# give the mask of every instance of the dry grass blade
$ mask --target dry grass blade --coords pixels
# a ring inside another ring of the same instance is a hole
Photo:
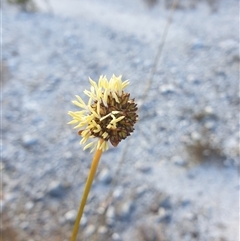
[[[157,68],[162,52],[166,39],[170,25],[171,25],[174,12],[176,9],[178,4],[178,0],[175,0],[172,5],[170,13],[161,39],[160,42],[155,59],[154,58],[153,66],[149,75],[148,81],[145,89],[141,98],[142,103],[146,100],[148,93],[149,90],[151,86],[153,78],[156,72]],[[114,176],[115,177],[112,181],[111,185],[110,190],[106,198],[105,203],[104,211],[103,215],[105,215],[108,209],[108,207],[111,203],[112,198],[114,190],[114,189],[120,178],[120,173],[126,157],[128,150],[129,145],[130,147],[130,141],[133,139],[127,139],[125,142],[125,146],[122,153],[116,172]],[[139,106],[139,112],[141,107],[142,106]]]
[[[170,25],[171,25],[172,21],[173,15],[177,7],[178,3],[179,0],[175,0],[172,5],[171,10],[171,11],[167,20],[167,22],[163,32],[162,37],[160,41],[156,56],[154,60],[152,69],[149,75],[148,81],[147,82],[146,87],[141,98],[142,102],[147,98],[147,95],[150,88],[155,74],[157,69],[158,64],[160,60],[160,59],[166,40]]]

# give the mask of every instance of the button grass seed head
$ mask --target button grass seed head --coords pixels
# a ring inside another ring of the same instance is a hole
[[[130,99],[130,94],[124,91],[130,81],[121,81],[122,76],[116,77],[114,74],[108,82],[106,76],[100,76],[98,83],[89,78],[90,83],[91,85],[90,90],[84,90],[84,94],[89,97],[88,103],[85,103],[80,96],[76,95],[76,100],[71,102],[81,109],[80,111],[69,111],[68,114],[74,119],[68,123],[77,125],[73,128],[81,129],[78,133],[82,138],[79,144],[84,144],[84,150],[88,148],[92,148],[92,151],[96,149],[104,151],[108,149],[108,140],[115,147],[124,139],[134,131],[134,125],[138,119],[137,110],[137,105],[134,101],[134,99]]]

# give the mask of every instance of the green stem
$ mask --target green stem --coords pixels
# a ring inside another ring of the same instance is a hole
[[[95,154],[93,158],[91,168],[90,167],[89,175],[87,180],[82,198],[78,212],[77,216],[72,233],[71,240],[72,241],[76,241],[77,236],[79,228],[79,226],[83,212],[91,186],[97,169],[100,158],[102,154],[102,150],[96,150]],[[103,141],[105,140],[101,140],[101,144]]]

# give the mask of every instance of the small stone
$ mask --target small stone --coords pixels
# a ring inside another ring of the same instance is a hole
[[[120,235],[117,233],[113,233],[112,236],[112,240],[115,241],[120,241],[121,239]]]
[[[117,214],[120,218],[124,219],[128,219],[130,217],[131,213],[133,210],[134,206],[132,201],[131,200],[127,200],[129,201],[124,202],[119,206],[117,210]]]
[[[181,203],[182,207],[186,207],[190,205],[191,203],[191,201],[189,200],[182,200]]]
[[[0,171],[3,171],[5,168],[5,164],[2,162],[0,162]]]
[[[201,140],[201,135],[197,132],[195,131],[191,133],[191,136],[192,140],[197,141]]]
[[[65,213],[64,217],[67,223],[68,222],[72,224],[74,223],[77,215],[77,211],[73,209],[74,210],[71,210]]]
[[[144,67],[149,68],[152,66],[152,60],[146,59],[145,59],[143,63]]]
[[[101,206],[99,208],[98,206],[97,212],[99,215],[103,215],[105,211],[105,208]]]
[[[144,163],[137,162],[135,165],[135,168],[141,172],[144,173],[150,172],[151,171],[151,167],[148,165]]]
[[[120,200],[122,198],[123,194],[123,188],[122,187],[118,187],[114,190],[113,194],[113,198],[116,200]]]
[[[166,94],[173,93],[175,92],[175,88],[174,85],[170,84],[164,84],[166,85],[161,85],[160,87],[160,91],[162,94]]]
[[[14,202],[17,198],[17,194],[13,192],[9,192],[4,195],[4,199],[6,203],[10,203]]]
[[[172,220],[171,219],[172,216],[170,211],[165,209],[161,207],[160,209],[159,207],[158,213],[157,222],[163,222],[168,223]]]
[[[155,202],[153,202],[150,206],[149,210],[150,208],[150,212],[155,213],[157,213],[159,208],[159,203]]]
[[[190,172],[187,173],[187,177],[190,179],[194,179],[196,176],[195,172],[190,171]]]
[[[64,184],[63,186],[60,182],[56,181],[53,181],[49,186],[47,192],[51,197],[58,198],[63,196],[65,192]]]
[[[27,202],[25,205],[25,209],[27,210],[31,210],[34,206],[34,203],[30,201],[31,202]]]
[[[184,218],[185,219],[191,221],[193,221],[196,217],[193,213],[189,212],[187,213],[185,213]]]
[[[86,216],[83,214],[83,215],[80,222],[81,227],[86,227],[88,221]]]
[[[113,227],[115,222],[115,220],[110,218],[106,218],[106,223],[108,227]]]
[[[160,207],[164,208],[165,209],[171,209],[172,208],[171,199],[168,195],[167,197],[163,199],[160,203]]]
[[[64,155],[65,159],[70,160],[73,156],[72,152],[67,151],[67,152],[64,153]]]
[[[92,234],[93,236],[93,234],[95,231],[95,226],[92,224],[91,224],[87,226],[85,230],[85,234],[88,239]]]
[[[200,39],[195,39],[193,43],[192,44],[191,49],[194,50],[198,50],[208,47],[205,45],[204,44]]]
[[[27,147],[27,148],[32,146],[36,144],[37,144],[38,140],[37,138],[31,135],[27,134],[25,134],[22,138],[22,140],[23,146]]]
[[[173,156],[172,158],[172,162],[177,166],[183,167],[187,165],[187,161],[178,156]]]
[[[109,170],[110,169],[105,168],[104,169],[103,168],[99,174],[98,178],[100,182],[106,185],[110,184],[112,179],[111,174]]]
[[[101,234],[106,234],[108,230],[106,226],[100,226],[98,229],[98,233]]]
[[[135,58],[134,60],[133,58],[132,66],[135,68],[139,66],[142,62],[140,58]]]
[[[229,150],[233,152],[238,153],[240,149],[240,143],[238,143],[238,138],[234,137],[230,137],[232,138],[226,138],[225,143],[224,141],[224,146]]]
[[[112,219],[116,218],[115,217],[115,208],[113,206],[109,206],[106,213],[106,217]]]
[[[206,106],[204,110],[206,114],[210,115],[213,114],[213,108],[210,106]]]
[[[29,227],[29,223],[25,221],[20,223],[20,228],[23,230],[27,230]]]
[[[190,74],[187,76],[187,80],[189,83],[198,84],[200,82],[194,75]]]
[[[146,187],[148,186],[143,185],[136,188],[136,196],[139,197],[146,193],[148,188]]]
[[[204,125],[204,127],[208,129],[209,130],[213,130],[215,126],[215,122],[211,121],[207,121]]]
[[[35,202],[42,201],[44,197],[45,196],[43,192],[37,192],[33,197],[33,201]]]
[[[5,210],[6,204],[5,200],[1,200],[0,205],[0,214],[2,214]]]

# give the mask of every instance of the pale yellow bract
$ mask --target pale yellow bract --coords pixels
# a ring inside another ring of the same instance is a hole
[[[92,147],[91,151],[98,149],[104,151],[108,149],[108,141],[105,140],[108,139],[109,135],[106,131],[102,131],[101,122],[110,117],[112,118],[105,128],[113,130],[117,128],[118,123],[126,117],[119,112],[120,111],[115,110],[105,115],[101,113],[102,106],[108,107],[109,94],[118,103],[121,96],[125,87],[129,84],[128,80],[122,82],[122,76],[116,77],[114,74],[108,82],[106,76],[100,76],[98,83],[89,78],[90,83],[91,85],[90,90],[84,90],[84,94],[90,98],[86,104],[80,96],[76,95],[77,100],[71,102],[81,109],[80,111],[69,111],[68,114],[74,119],[67,124],[76,124],[75,128],[82,129],[79,133],[82,137],[80,144],[85,145],[84,150]],[[97,138],[94,134],[96,134],[100,132],[101,138]],[[100,142],[100,139],[105,139],[104,141]],[[96,108],[92,108],[95,103]]]

